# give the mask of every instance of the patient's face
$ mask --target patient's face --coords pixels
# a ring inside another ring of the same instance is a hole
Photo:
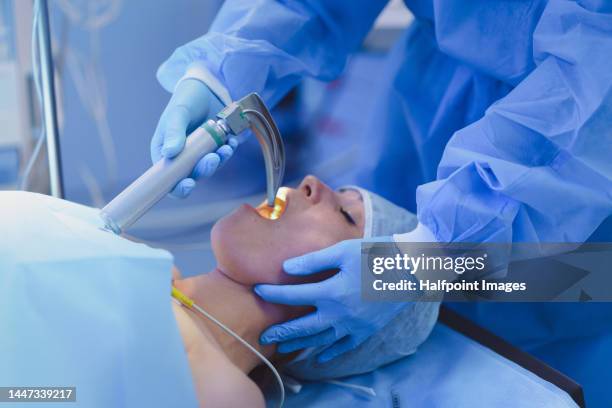
[[[298,281],[282,271],[282,262],[289,258],[327,247],[342,240],[363,237],[364,215],[361,195],[355,190],[334,191],[313,176],[306,176],[297,189],[290,189],[287,195],[287,205],[284,213],[277,221],[264,218],[251,206],[244,204],[232,213],[217,222],[212,231],[212,245],[219,268],[231,278],[245,284],[268,283],[290,283]]]

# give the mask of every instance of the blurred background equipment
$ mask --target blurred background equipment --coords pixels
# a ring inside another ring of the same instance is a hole
[[[157,68],[177,47],[205,33],[221,4],[222,0],[168,0],[156,2],[154,8],[148,0],[53,0],[49,5],[51,40],[53,54],[59,140],[65,199],[101,208],[150,167],[149,143],[160,115],[170,96],[158,83],[155,76]],[[377,20],[361,51],[351,59],[344,74],[331,84],[306,79],[271,111],[286,144],[287,166],[284,184],[293,185],[309,172],[315,174],[334,187],[353,182],[358,171],[356,154],[373,148],[377,141],[363,134],[375,97],[385,53],[412,18],[401,1],[393,0]],[[27,186],[28,190],[49,193],[49,178],[46,149],[40,138],[40,109],[32,67],[32,55],[37,56],[38,44],[32,40],[33,1],[0,0],[0,188],[11,189]],[[240,159],[230,161],[210,179],[200,182],[187,200],[164,199],[128,231],[140,240],[171,250],[179,267],[188,275],[206,270],[214,265],[209,239],[210,229],[215,221],[246,201],[256,206],[264,199],[266,184],[264,163],[256,140],[251,139],[240,146]],[[33,165],[26,184],[23,176],[29,161]],[[38,144],[42,148],[36,160],[29,159]],[[34,72],[39,72],[39,61],[34,57]]]
[[[39,103],[42,121],[42,132],[37,143],[25,168],[20,186],[21,190],[27,190],[31,171],[39,155],[43,142],[46,143],[49,175],[50,191],[51,195],[58,198],[64,198],[64,194],[62,174],[61,157],[59,146],[58,121],[54,71],[54,62],[52,52],[48,4],[48,0],[35,0],[34,5],[32,29],[32,57],[33,75],[37,99]]]
[[[29,53],[31,18],[31,2],[15,2],[11,0],[0,0],[0,189],[14,189],[18,187],[21,172],[28,157],[33,143],[33,136],[38,125],[38,119],[32,109],[32,89]]]

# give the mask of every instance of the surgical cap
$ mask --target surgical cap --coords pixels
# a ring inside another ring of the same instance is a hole
[[[384,327],[355,349],[325,363],[317,363],[317,355],[322,349],[308,349],[286,366],[286,372],[297,378],[308,380],[329,379],[370,372],[384,365],[414,353],[418,347],[429,335],[438,317],[439,302],[416,302],[409,305]],[[354,186],[347,186],[342,189],[353,189],[361,193],[364,209],[364,238],[383,237],[411,231],[417,226],[417,219],[414,214],[367,190]]]
[[[345,186],[341,190],[350,189],[358,191],[361,195],[363,201],[365,222],[363,238],[389,236],[393,234],[404,233],[411,231],[417,226],[417,217],[412,213],[388,201],[376,194],[362,188],[355,186]]]

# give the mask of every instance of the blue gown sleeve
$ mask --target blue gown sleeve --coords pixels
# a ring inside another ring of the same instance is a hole
[[[509,1],[473,0],[430,0],[432,4],[432,12],[437,45],[443,53],[469,65],[480,73],[486,74],[512,86],[516,86],[521,81],[535,68],[533,56],[533,32],[540,19],[548,0],[523,0]],[[408,0],[412,2],[421,3],[425,0]]]
[[[386,2],[382,0],[337,0],[333,1],[319,0],[315,1],[279,0],[228,0],[224,4],[215,19],[208,33],[178,48],[158,71],[158,79],[164,88],[171,91],[190,65],[198,62],[203,64],[227,89],[234,100],[251,92],[258,92],[268,104],[273,105],[302,77],[307,75],[323,80],[330,80],[341,74],[349,54],[359,46]]]
[[[612,72],[610,65],[612,53],[612,15],[603,13],[599,3],[586,4],[563,0],[551,0],[545,8],[532,36],[535,67],[509,94],[492,105],[481,119],[455,133],[447,145],[438,169],[437,180],[420,186],[417,192],[418,219],[431,230],[438,241],[507,242],[584,242],[612,212]]]

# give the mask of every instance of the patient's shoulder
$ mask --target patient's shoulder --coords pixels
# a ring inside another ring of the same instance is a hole
[[[212,362],[208,365],[210,370],[201,383],[200,402],[201,406],[206,407],[265,407],[265,403],[263,395],[259,388],[250,378],[228,361],[226,362]]]

